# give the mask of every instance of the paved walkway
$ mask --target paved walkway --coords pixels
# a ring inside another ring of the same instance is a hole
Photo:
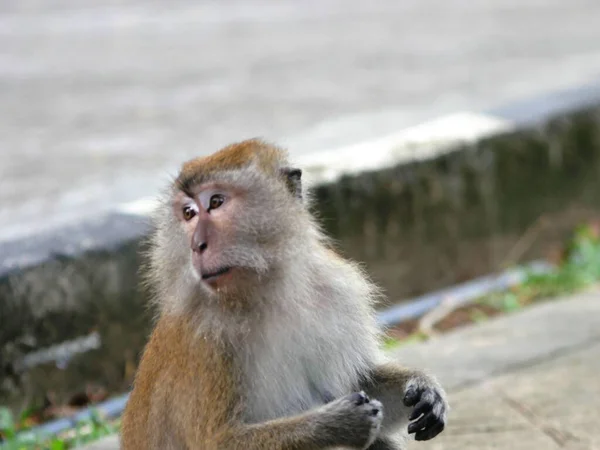
[[[448,390],[452,409],[447,430],[431,442],[411,442],[408,448],[416,450],[552,450],[557,449],[580,450],[600,450],[600,289],[595,289],[581,294],[529,308],[523,312],[495,319],[485,323],[464,328],[422,344],[409,345],[394,352],[396,358],[408,364],[427,368],[437,375]],[[116,450],[119,446],[114,436],[85,450]]]
[[[408,346],[397,352],[397,357],[438,374],[443,384],[449,389],[452,409],[447,430],[439,438],[426,443],[412,443],[411,448],[417,450],[475,450],[498,449],[507,450],[600,449],[600,299],[600,290],[595,289],[586,293],[536,306],[523,312],[464,329],[424,344]]]
[[[523,450],[556,450],[560,449],[585,450],[600,449],[600,382],[598,378],[600,371],[600,336],[597,343],[565,355],[488,380],[476,386],[452,393],[451,398],[453,408],[448,429],[437,439],[424,444],[414,443],[409,447],[416,450],[477,450],[482,449]]]
[[[0,4],[0,239],[98,211],[115,204],[154,195],[172,170],[185,158],[210,152],[230,141],[259,135],[289,144],[295,154],[347,144],[397,131],[420,122],[457,111],[484,109],[552,90],[588,82],[600,77],[600,3],[596,0],[380,0],[374,3],[361,0],[175,0],[168,2],[142,0],[3,0]],[[44,220],[27,220],[33,212]]]

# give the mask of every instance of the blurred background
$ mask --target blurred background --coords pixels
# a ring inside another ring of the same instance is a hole
[[[284,146],[305,170],[316,194],[316,212],[345,255],[362,262],[390,297],[379,309],[391,349],[446,334],[595,286],[600,276],[599,214],[600,148],[600,3],[596,0],[376,0],[220,0],[106,0],[2,0],[0,12],[0,441],[11,448],[69,448],[118,431],[118,416],[151,324],[145,294],[137,285],[141,242],[146,233],[151,200],[186,159],[213,152],[230,142],[259,136]],[[85,430],[79,439],[72,436],[77,426]],[[33,436],[41,430],[58,438]]]

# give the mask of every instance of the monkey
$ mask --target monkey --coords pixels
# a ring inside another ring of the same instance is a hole
[[[166,190],[154,216],[145,277],[153,291],[152,302],[157,312],[152,332],[143,351],[122,420],[120,440],[122,450],[293,450],[346,449],[403,450],[411,434],[415,440],[431,440],[445,429],[449,407],[445,391],[433,375],[399,365],[388,358],[381,346],[381,331],[377,324],[375,305],[384,295],[359,263],[341,256],[312,213],[310,193],[302,187],[302,170],[290,164],[287,151],[265,140],[254,138],[231,144],[212,154],[186,161]]]

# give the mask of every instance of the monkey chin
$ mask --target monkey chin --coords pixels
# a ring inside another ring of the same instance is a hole
[[[224,267],[217,270],[202,274],[201,277],[203,283],[210,288],[217,291],[222,288],[228,285],[232,281],[233,277],[234,267]]]

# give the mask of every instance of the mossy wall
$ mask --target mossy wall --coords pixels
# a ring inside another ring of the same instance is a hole
[[[130,385],[140,351],[147,339],[153,313],[147,307],[147,292],[139,286],[140,249],[143,245],[139,242],[129,242],[116,251],[91,253],[77,260],[54,260],[21,274],[13,275],[3,280],[0,285],[0,404],[9,404],[17,409],[34,404],[43,404],[45,394],[51,394],[59,403],[75,393],[83,392],[88,384],[114,391],[125,391]],[[27,368],[22,367],[23,356],[38,350],[94,334],[100,335],[100,348],[74,355],[70,360],[60,360]]]
[[[510,264],[551,256],[576,225],[598,215],[600,208],[600,109],[594,109],[554,119],[537,128],[499,135],[480,141],[475,145],[462,147],[431,160],[408,163],[389,169],[345,177],[333,184],[316,188],[316,211],[329,234],[335,237],[345,255],[365,263],[370,273],[387,291],[393,302],[499,270]]]
[[[393,302],[495,271],[509,264],[545,257],[556,249],[574,226],[597,215],[600,209],[600,107],[555,119],[537,128],[496,136],[426,161],[403,164],[394,168],[345,177],[335,183],[315,188],[316,212],[325,228],[337,241],[342,252],[347,256],[365,263],[368,270],[385,289]],[[83,388],[87,382],[97,383],[111,390],[125,390],[131,381],[137,358],[147,338],[152,314],[146,307],[146,293],[138,287],[140,258],[138,240],[123,245],[118,251],[95,252],[77,260],[56,260],[0,281],[0,404],[9,403],[16,407],[41,400],[46,392],[54,391],[59,398]],[[18,372],[18,362],[26,353],[88,334],[95,330],[101,335],[101,348],[73,357],[66,365],[46,364]]]

